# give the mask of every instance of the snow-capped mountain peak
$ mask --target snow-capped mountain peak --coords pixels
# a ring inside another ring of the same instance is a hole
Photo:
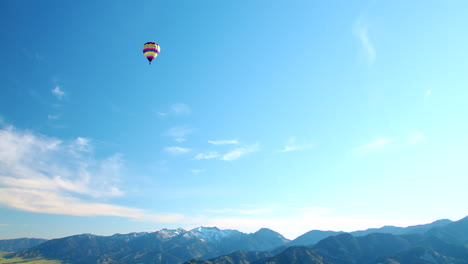
[[[193,229],[188,232],[192,235],[197,237],[202,240],[210,242],[219,241],[222,239],[227,238],[233,236],[237,234],[241,234],[241,232],[234,230],[220,230],[219,228],[215,227],[205,227],[201,226]]]
[[[172,238],[186,232],[188,232],[181,228],[173,229],[166,229],[166,228],[156,232],[158,233],[158,234],[161,238],[168,239]]]

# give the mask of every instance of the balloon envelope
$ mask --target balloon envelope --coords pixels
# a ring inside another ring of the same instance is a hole
[[[157,43],[153,42],[148,42],[143,45],[143,53],[144,55],[148,60],[151,65],[151,61],[157,57],[160,52],[160,47]]]

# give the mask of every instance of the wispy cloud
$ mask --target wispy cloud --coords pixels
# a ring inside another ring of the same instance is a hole
[[[173,127],[166,131],[164,134],[171,137],[176,141],[178,142],[182,142],[186,141],[186,137],[191,133],[192,133],[193,129],[185,126],[175,126],[177,127]]]
[[[120,176],[120,169],[123,162],[119,153],[102,160],[93,159],[92,148],[88,139],[78,137],[75,141],[64,141],[57,139],[17,130],[11,126],[0,130],[0,186],[8,186],[18,188],[23,186],[34,189],[42,189],[71,192],[96,197],[106,197],[119,196],[123,194],[116,185]]]
[[[165,118],[169,115],[166,113],[160,112],[156,112],[157,116],[160,118]]]
[[[197,160],[204,159],[210,159],[217,158],[221,156],[219,153],[215,152],[210,152],[206,153],[200,153],[195,156],[194,159],[199,159]]]
[[[170,105],[168,110],[162,112],[160,111],[156,111],[157,116],[160,118],[166,118],[170,116],[179,116],[190,115],[191,113],[191,109],[187,104],[181,103],[177,103]]]
[[[425,95],[427,96],[431,96],[432,94],[432,89],[428,89],[428,91],[427,89]]]
[[[216,151],[203,152],[196,155],[194,159],[200,160],[205,159],[213,159],[218,158],[216,159],[227,161],[231,161],[236,160],[250,153],[254,152],[259,151],[260,147],[259,142],[251,145],[243,145],[228,151],[223,154]],[[238,145],[241,143],[237,140],[220,140],[218,141],[208,141],[208,143],[215,145]]]
[[[166,146],[165,151],[171,154],[175,154],[175,155],[179,154],[183,154],[187,153],[191,151],[191,149],[187,148],[180,147],[176,146],[170,146],[172,147],[167,147]]]
[[[237,148],[223,155],[222,154],[221,160],[228,161],[236,160],[247,154],[258,151],[259,149],[259,145],[257,142],[256,144],[244,146],[244,147]]]
[[[353,34],[358,38],[367,57],[370,64],[372,64],[375,62],[377,54],[374,45],[371,40],[368,33],[368,27],[363,21],[360,17],[354,24],[353,29]]]
[[[191,110],[189,106],[183,103],[178,103],[171,105],[170,109],[172,114],[177,115],[189,115],[191,112]]]
[[[165,223],[184,222],[187,217],[179,214],[167,213],[155,214],[141,209],[100,202],[104,197],[105,201],[126,194],[118,187],[122,177],[124,162],[121,154],[117,153],[104,159],[95,159],[93,152],[92,140],[80,137],[72,141],[66,141],[55,138],[16,129],[12,126],[0,127],[0,205],[24,211],[39,213],[81,216],[115,216],[128,218],[138,221]]]
[[[179,214],[153,214],[141,209],[103,203],[86,201],[73,197],[55,192],[21,188],[0,188],[0,202],[8,206],[19,210],[37,213],[54,214],[78,216],[113,216],[129,218],[138,221],[143,221],[161,223],[170,223],[179,222],[187,218]]]
[[[389,145],[392,141],[392,139],[387,137],[383,137],[372,142],[356,147],[351,151],[356,154],[363,154],[379,150],[383,149],[385,146]]]
[[[206,170],[200,169],[192,169],[191,172],[195,175],[197,175],[205,171]]]
[[[296,139],[296,138],[293,137],[289,139],[288,142],[280,152],[288,152],[301,150],[310,149],[314,147],[314,145],[309,143],[298,143]]]
[[[237,139],[234,139],[230,140],[222,140],[212,141],[208,141],[208,143],[215,145],[226,145],[239,144],[239,141]]]
[[[56,120],[60,118],[60,115],[56,114],[55,115],[53,114],[49,114],[48,117],[49,120]]]
[[[51,90],[52,94],[55,96],[56,96],[57,99],[61,100],[65,97],[65,93],[61,88],[61,87],[57,85],[56,87],[55,85],[55,88]]]

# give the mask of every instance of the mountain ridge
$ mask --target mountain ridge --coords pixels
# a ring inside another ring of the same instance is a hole
[[[279,233],[265,227],[253,233],[245,233],[235,230],[201,226],[190,230],[178,229],[163,229],[152,232],[139,232],[101,236],[90,234],[83,234],[48,240],[37,245],[20,251],[12,255],[25,258],[41,257],[58,260],[72,264],[86,264],[90,263],[107,264],[132,264],[149,263],[162,264],[200,263],[220,264],[225,263],[260,264],[267,263],[271,264],[278,263],[349,264],[353,263],[374,264],[401,263],[397,261],[427,261],[422,263],[460,263],[465,264],[462,259],[468,251],[468,216],[458,221],[440,220],[427,224],[402,228],[387,226],[348,233],[343,232],[312,230],[292,241],[287,239]]]
[[[280,251],[276,251],[274,256],[258,260],[245,259],[234,263],[251,264],[364,264],[468,264],[468,243],[463,243],[468,240],[468,217],[455,222],[436,221],[428,225],[417,226],[407,229],[416,233],[401,232],[404,234],[397,235],[386,233],[373,233],[362,236],[357,236],[350,233],[344,233],[327,237],[314,245],[306,246],[292,246]],[[189,264],[219,264],[232,263],[224,261],[225,255],[205,262],[193,261]],[[422,229],[427,232],[420,233]],[[388,231],[388,228],[382,230]]]

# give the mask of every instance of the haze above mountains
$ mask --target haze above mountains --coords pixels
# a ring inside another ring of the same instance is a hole
[[[468,263],[468,216],[458,221],[439,220],[429,224],[406,227],[387,226],[380,228],[346,233],[342,232],[313,230],[302,235],[291,241],[274,231],[264,228],[254,233],[247,234],[234,230],[221,230],[215,227],[199,227],[188,231],[181,229],[164,229],[159,231],[124,234],[117,234],[110,236],[98,236],[90,234],[84,234],[49,240],[23,238],[19,239],[0,240],[0,251],[15,251],[9,257],[38,258],[52,259],[73,264],[98,263],[197,263],[201,264],[240,263],[246,264],[255,263],[333,263],[340,264],[357,263],[382,264],[409,263]]]

